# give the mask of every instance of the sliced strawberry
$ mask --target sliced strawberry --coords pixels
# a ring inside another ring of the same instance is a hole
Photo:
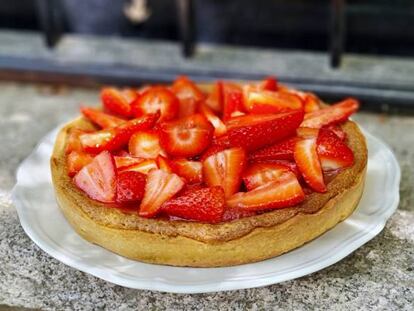
[[[79,139],[83,148],[86,152],[97,153],[103,150],[115,151],[120,149],[128,143],[131,136],[136,132],[141,130],[145,130],[153,126],[158,119],[158,115],[147,115],[140,118],[134,119],[126,122],[117,127],[103,130],[92,133],[88,133],[80,135]]]
[[[116,197],[116,173],[114,160],[111,154],[107,151],[103,151],[92,160],[92,162],[85,166],[75,175],[74,180],[75,184],[91,198],[95,200],[107,203],[114,202]]]
[[[320,128],[327,125],[335,123],[339,123],[347,120],[349,116],[358,110],[359,106],[359,102],[352,98],[348,98],[338,103],[322,109],[306,114],[304,120],[301,125],[301,127]]]
[[[326,129],[331,131],[335,133],[340,140],[345,141],[347,136],[343,129],[338,125],[336,124],[330,124],[332,125],[325,126],[321,129]]]
[[[315,128],[301,127],[299,127],[296,132],[297,132],[297,136],[300,138],[311,138],[318,137],[319,133],[319,129]]]
[[[220,80],[214,84],[214,85],[211,92],[206,99],[205,102],[206,105],[216,112],[220,112],[222,111],[223,101],[223,84]]]
[[[278,85],[276,77],[272,76],[270,76],[266,78],[260,83],[260,87],[262,90],[273,91],[277,91],[278,89]]]
[[[155,86],[148,89],[135,100],[131,104],[132,110],[132,114],[136,117],[140,117],[144,115],[160,112],[160,121],[165,121],[170,120],[176,117],[178,112],[179,105],[179,101],[177,97],[171,91],[164,87],[160,86]]]
[[[228,82],[222,83],[223,103],[223,120],[225,121],[229,119],[236,113],[244,111],[243,94],[241,87],[236,84]]]
[[[205,150],[210,143],[212,139],[214,128],[202,114],[196,114],[175,121],[165,122],[160,125],[160,145],[169,155],[180,157],[190,157],[198,155]]]
[[[171,88],[173,92],[180,100],[185,99],[193,99],[196,101],[200,101],[204,100],[205,96],[202,92],[196,85],[193,81],[189,80],[188,77],[184,76],[179,76],[174,82]]]
[[[68,173],[70,177],[72,177],[78,173],[83,167],[89,164],[93,160],[93,156],[84,152],[80,151],[75,151],[75,150],[70,152],[67,156],[67,161]]]
[[[186,159],[176,159],[172,161],[171,160],[170,166],[171,166],[174,173],[185,179],[187,183],[201,183],[203,180],[203,167],[202,162],[196,161],[190,161]]]
[[[133,171],[124,171],[118,173],[117,180],[117,196],[116,201],[120,203],[140,201],[143,198],[145,189],[146,179],[146,175],[139,172]]]
[[[176,198],[166,201],[162,206],[162,211],[171,216],[179,217],[185,219],[211,223],[216,223],[222,220],[225,207],[225,198],[223,189],[218,186],[215,187],[205,188],[198,190],[193,190],[186,191],[186,193]]]
[[[297,96],[293,94],[285,92],[276,92],[261,90],[256,90],[252,91],[245,91],[245,104],[248,109],[251,113],[260,114],[278,113],[293,110],[302,109],[302,103],[301,99]]]
[[[73,128],[71,129],[70,129],[67,140],[66,149],[66,153],[69,153],[73,151],[82,152],[83,152],[82,144],[81,143],[79,138],[82,134],[86,134],[87,132],[83,130],[77,128]]]
[[[173,170],[172,170],[170,161],[166,158],[160,155],[156,158],[156,161],[158,168],[168,173],[173,173]]]
[[[122,91],[115,88],[103,88],[101,92],[101,98],[104,108],[110,112],[124,117],[131,117],[131,108],[128,96],[125,95]]]
[[[311,93],[306,93],[306,95],[304,101],[304,109],[305,113],[309,113],[320,110],[321,108],[321,102],[320,100],[315,94]]]
[[[229,140],[227,134],[223,136],[218,138],[214,137],[211,144],[209,146],[203,153],[200,158],[200,162],[201,160],[202,162],[210,156],[226,149],[228,149],[232,147]]]
[[[326,192],[326,187],[324,182],[322,170],[320,161],[317,152],[317,137],[309,137],[311,138],[300,139],[296,144],[294,150],[294,158],[297,165],[306,183],[314,190],[318,192]]]
[[[224,190],[226,197],[229,197],[239,189],[241,181],[241,175],[244,169],[246,161],[246,152],[241,148],[231,148],[212,155],[203,162],[203,174],[206,184],[210,186],[222,186]]]
[[[125,97],[129,104],[133,102],[139,95],[139,91],[135,90],[137,89],[129,88],[125,88],[121,90],[122,95]]]
[[[226,201],[229,208],[240,208],[250,211],[260,211],[278,208],[283,208],[296,205],[304,200],[305,195],[297,179],[294,174],[289,171],[283,174],[279,179],[267,183],[253,190],[246,192],[240,192],[235,194]]]
[[[252,190],[269,182],[276,180],[286,172],[291,170],[290,168],[284,165],[272,163],[257,163],[249,166],[244,172],[242,176],[242,179],[248,191]]]
[[[140,162],[139,163],[128,166],[121,169],[123,171],[134,171],[142,173],[146,175],[147,174],[152,170],[154,170],[158,169],[158,166],[155,160],[153,159],[148,159]]]
[[[214,126],[214,135],[218,137],[219,136],[221,136],[226,133],[227,129],[225,125],[217,115],[215,115],[213,111],[206,104],[202,103],[201,103],[199,109],[200,107],[200,113],[204,115],[209,122]]]
[[[249,151],[253,151],[258,149],[275,143],[295,134],[296,129],[303,120],[303,111],[298,110],[296,111],[289,112],[273,115],[274,114],[258,115],[249,115],[233,118],[228,121],[226,125],[228,131],[226,135],[227,136],[232,146],[237,146],[242,147]]]
[[[144,159],[127,155],[123,155],[125,156],[114,156],[114,159],[116,167],[118,170],[126,168],[140,163],[144,161]]]
[[[297,137],[291,137],[276,143],[272,145],[255,151],[249,154],[249,162],[262,162],[270,160],[293,160],[293,153],[294,147],[298,139]]]
[[[352,150],[332,131],[325,129],[321,129],[317,141],[317,150],[322,167],[323,170],[335,170],[347,167],[352,166],[354,162],[354,156]]]
[[[159,141],[159,136],[157,132],[150,130],[145,131],[140,131],[132,135],[129,141],[128,148],[130,154],[136,157],[139,157],[147,159],[154,159],[159,155],[163,153]]]
[[[96,124],[102,128],[106,128],[115,127],[120,125],[126,121],[126,120],[107,114],[97,109],[85,107],[82,107],[81,110],[82,114],[91,121]]]
[[[143,217],[152,217],[156,215],[159,211],[161,207],[164,202],[170,199],[182,189],[185,184],[181,178],[175,174],[171,174],[159,169],[157,170],[153,170],[148,173],[144,196],[140,206],[139,215]]]

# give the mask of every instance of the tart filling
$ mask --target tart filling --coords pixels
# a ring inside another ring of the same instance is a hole
[[[353,166],[355,159],[344,125],[350,115],[358,109],[359,104],[355,99],[349,98],[327,107],[315,94],[298,91],[279,84],[272,76],[258,83],[233,83],[219,80],[209,89],[202,89],[186,77],[178,77],[171,86],[149,86],[139,89],[126,89],[104,88],[101,93],[102,109],[83,107],[81,111],[86,122],[93,124],[86,131],[84,127],[71,127],[66,144],[66,161],[67,173],[75,185],[91,199],[104,203],[108,209],[117,208],[144,218],[156,218],[171,222],[175,220],[209,223],[219,223],[265,213],[277,209],[284,209],[293,214],[303,201],[311,199],[313,193],[325,193],[330,182],[339,173]]]

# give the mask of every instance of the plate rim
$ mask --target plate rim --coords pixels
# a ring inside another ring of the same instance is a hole
[[[38,247],[51,256],[66,265],[114,284],[134,289],[149,290],[172,293],[189,294],[205,293],[236,290],[261,287],[287,281],[311,274],[330,266],[338,262],[368,242],[381,232],[385,226],[387,221],[396,210],[400,201],[399,188],[401,177],[401,172],[399,164],[395,156],[388,145],[365,130],[360,126],[362,131],[368,140],[371,140],[382,147],[392,161],[392,165],[395,170],[392,176],[391,186],[394,193],[392,201],[387,208],[380,213],[380,217],[370,230],[359,231],[360,236],[347,243],[342,247],[340,252],[333,252],[335,247],[321,257],[318,257],[319,262],[288,272],[275,276],[275,272],[270,272],[269,275],[256,278],[251,278],[241,283],[236,284],[234,279],[230,281],[226,280],[217,284],[216,281],[199,284],[192,284],[180,285],[162,280],[144,281],[113,273],[109,274],[106,266],[91,267],[90,264],[74,259],[72,254],[63,254],[49,244],[54,241],[45,241],[33,227],[25,216],[25,207],[23,202],[18,198],[19,192],[19,176],[26,163],[36,154],[41,146],[57,133],[58,127],[46,134],[38,143],[32,151],[20,164],[16,172],[16,183],[12,190],[11,198],[19,216],[19,221],[25,232],[29,237]],[[220,268],[190,268],[193,269],[225,269],[226,267]],[[179,267],[170,267],[175,269]],[[250,263],[253,265],[258,263]]]

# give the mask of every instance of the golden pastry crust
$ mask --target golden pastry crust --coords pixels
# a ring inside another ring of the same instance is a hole
[[[69,131],[73,128],[93,129],[93,125],[84,118],[78,118],[65,126],[58,135],[51,160],[52,177],[58,203],[64,214],[75,230],[87,240],[128,258],[153,263],[180,266],[207,267],[228,266],[258,261],[276,256],[298,247],[322,234],[350,215],[358,204],[363,190],[367,160],[367,151],[365,139],[356,124],[350,120],[341,126],[347,134],[349,147],[353,150],[355,158],[354,165],[338,174],[327,186],[327,193],[313,193],[307,196],[304,202],[298,206],[270,211],[262,214],[217,224],[209,224],[185,221],[173,221],[162,219],[148,219],[140,217],[136,212],[127,212],[90,199],[74,185],[67,172],[65,148]]]

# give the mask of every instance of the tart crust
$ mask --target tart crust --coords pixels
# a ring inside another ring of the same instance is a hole
[[[132,259],[150,263],[178,266],[205,267],[229,266],[254,262],[277,256],[298,247],[322,234],[349,216],[355,209],[363,192],[367,160],[367,150],[364,136],[354,122],[348,121],[341,126],[347,134],[348,144],[354,153],[355,161],[353,166],[342,171],[328,184],[326,193],[312,193],[298,206],[270,211],[262,214],[216,224],[209,224],[186,221],[174,221],[162,219],[148,219],[139,217],[136,211],[124,211],[90,199],[74,185],[67,172],[65,148],[69,131],[73,128],[94,129],[93,125],[87,120],[81,117],[63,127],[58,135],[51,159],[52,178],[58,204],[66,218],[79,235],[87,240],[118,254]]]

